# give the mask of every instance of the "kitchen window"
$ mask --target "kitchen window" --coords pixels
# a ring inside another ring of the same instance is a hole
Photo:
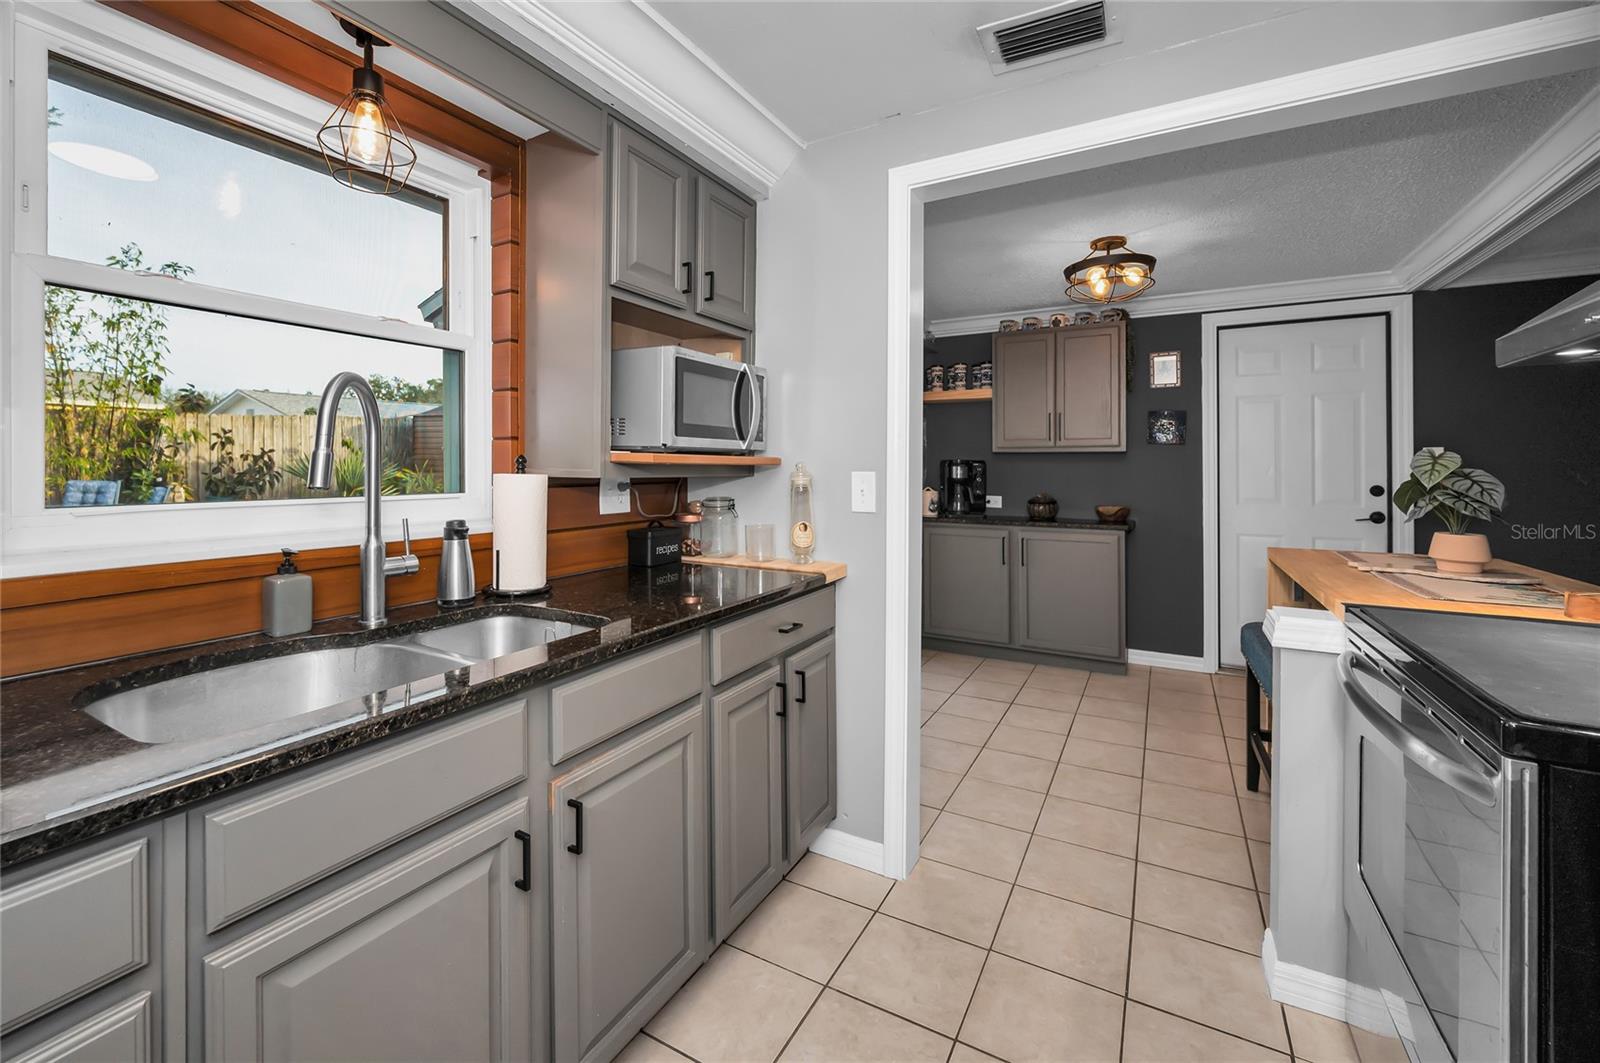
[[[357,408],[347,396],[332,490],[312,493],[304,483],[317,402],[328,379],[346,369],[368,376],[381,405],[388,534],[409,516],[419,531],[450,518],[486,524],[489,446],[487,182],[477,168],[423,145],[409,186],[394,197],[363,194],[334,182],[314,143],[329,106],[322,101],[95,3],[16,4],[15,95],[5,168],[14,169],[5,401],[4,572],[6,576],[351,543],[360,528],[361,434]]]

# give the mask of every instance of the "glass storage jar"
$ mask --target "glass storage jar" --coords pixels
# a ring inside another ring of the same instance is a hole
[[[701,535],[702,555],[708,557],[726,557],[738,554],[738,518],[735,499],[725,496],[715,496],[702,499],[702,514]]]

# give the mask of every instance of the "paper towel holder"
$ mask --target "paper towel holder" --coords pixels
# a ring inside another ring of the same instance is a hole
[[[494,551],[493,562],[493,580],[483,593],[487,596],[506,599],[522,599],[545,596],[551,593],[551,584],[548,580],[542,587],[512,590],[503,590],[499,588],[500,578],[500,560],[499,551]],[[519,454],[515,460],[515,473],[527,475],[527,460],[525,455]]]

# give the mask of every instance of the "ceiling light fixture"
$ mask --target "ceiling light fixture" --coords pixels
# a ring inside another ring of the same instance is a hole
[[[48,147],[49,153],[70,164],[107,177],[138,182],[154,182],[158,177],[156,170],[145,161],[135,156],[98,145],[72,141],[52,141]]]
[[[1113,235],[1094,239],[1090,245],[1092,254],[1063,270],[1067,284],[1066,293],[1074,302],[1113,303],[1132,299],[1152,286],[1156,257],[1125,250],[1127,241],[1125,236]]]
[[[377,194],[394,194],[404,188],[418,155],[383,94],[383,78],[373,67],[373,48],[389,45],[362,28],[340,18],[341,26],[363,50],[363,64],[352,72],[352,91],[344,97],[317,134],[317,140],[333,177],[350,188]]]

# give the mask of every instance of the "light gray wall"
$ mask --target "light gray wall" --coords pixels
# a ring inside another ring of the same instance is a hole
[[[881,490],[886,481],[885,358],[888,325],[887,171],[896,166],[1468,32],[1545,13],[1545,5],[1485,4],[1332,5],[1288,15],[1294,46],[1284,47],[1284,20],[1165,52],[1158,61],[1095,67],[1052,81],[1008,92],[997,79],[995,95],[917,115],[899,116],[868,129],[808,145],[758,210],[757,360],[769,370],[774,403],[768,449],[785,460],[785,469],[724,486],[739,499],[742,519],[786,522],[788,465],[803,460],[815,474],[817,555],[850,565],[838,599],[839,829],[865,840],[883,838],[885,516]],[[877,513],[851,513],[849,491],[851,470],[875,470],[880,488]],[[894,604],[916,618],[917,578],[908,602]],[[1103,92],[1106,77],[1125,72],[1116,94]],[[1039,262],[1039,270],[1060,271],[1061,262]],[[919,564],[920,542],[912,542],[912,564]],[[1381,9],[1381,31],[1368,17]]]

